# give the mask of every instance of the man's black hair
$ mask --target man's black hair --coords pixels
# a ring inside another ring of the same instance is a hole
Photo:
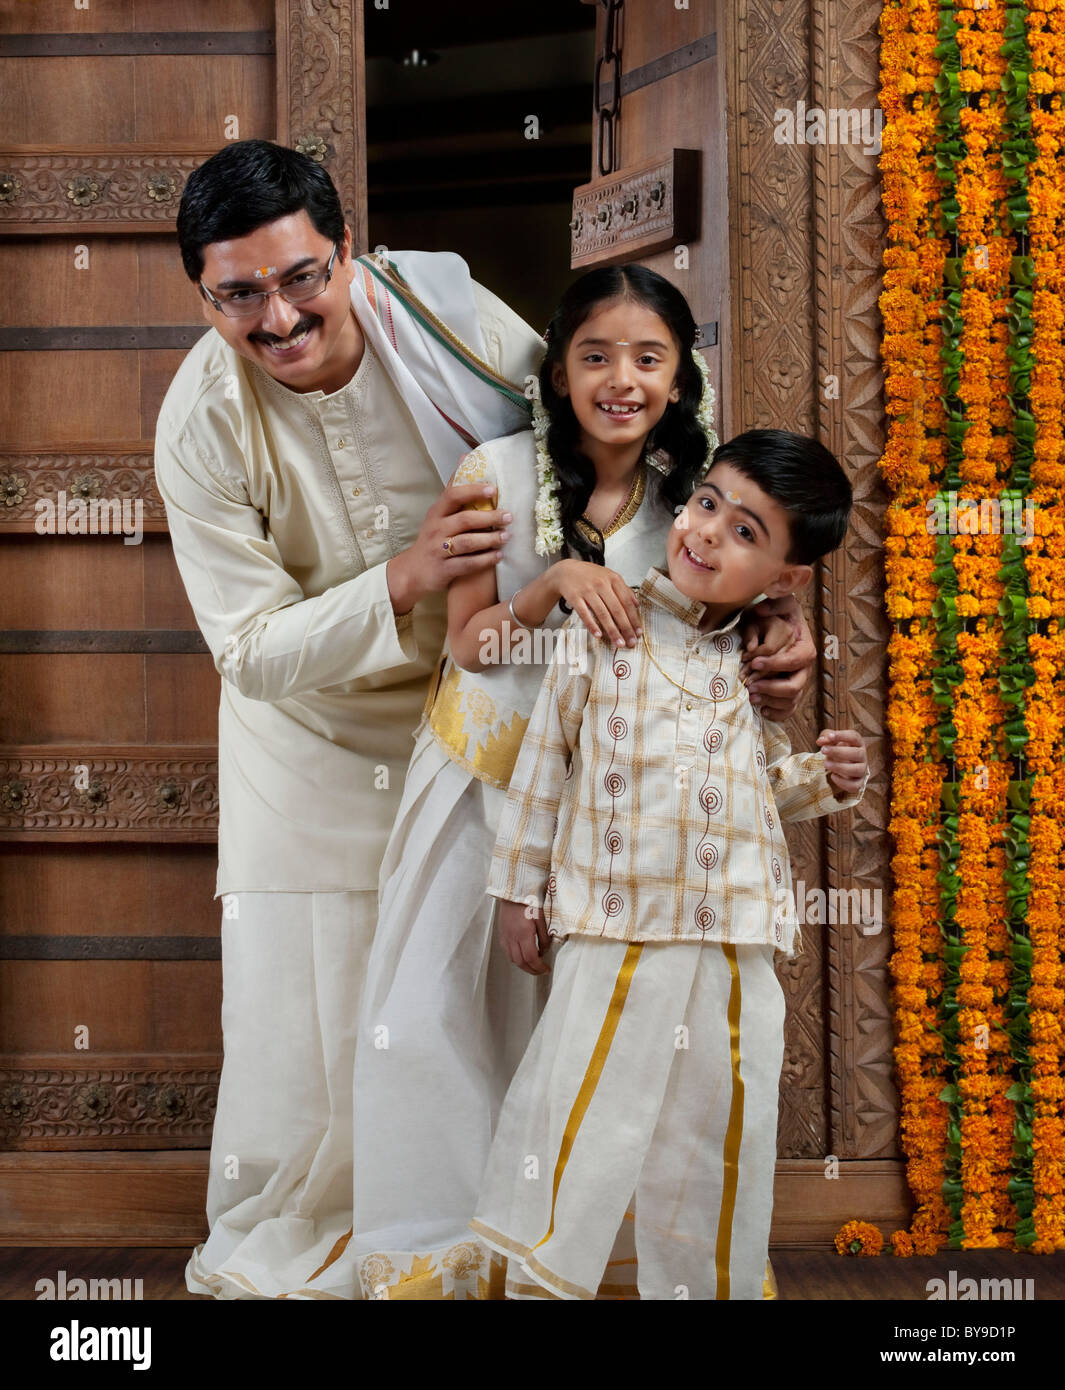
[[[812,564],[841,545],[846,533],[853,501],[852,486],[836,457],[816,439],[777,429],[752,429],[718,446],[713,455],[711,468],[719,462],[730,464],[788,512],[791,545],[786,561],[791,564]]]
[[[199,281],[204,269],[204,248],[211,243],[242,237],[273,221],[304,209],[318,233],[342,249],[345,223],[338,195],[330,176],[322,166],[301,153],[264,140],[244,140],[227,145],[190,174],[182,196],[177,219],[177,229],[183,265],[190,280]]]

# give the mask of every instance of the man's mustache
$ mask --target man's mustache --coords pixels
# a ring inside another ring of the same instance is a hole
[[[316,316],[304,315],[288,335],[283,338],[267,332],[257,332],[250,335],[252,340],[267,343],[276,343],[286,341],[318,325],[322,321]]]

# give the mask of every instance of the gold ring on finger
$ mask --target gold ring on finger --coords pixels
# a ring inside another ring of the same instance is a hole
[[[448,554],[448,555],[453,557],[455,553],[453,547],[454,537],[448,537],[443,543],[443,548]]]

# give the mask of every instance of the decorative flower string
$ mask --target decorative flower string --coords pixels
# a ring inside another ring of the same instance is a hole
[[[536,522],[535,552],[544,557],[560,552],[564,541],[558,497],[558,479],[548,449],[547,440],[550,427],[550,417],[536,389],[533,398],[532,409],[538,488],[535,510]],[[697,411],[698,421],[707,439],[707,467],[719,442],[714,426],[715,395],[705,360],[699,350],[693,349],[692,356],[698,367],[702,381],[702,390]],[[644,466],[668,471],[656,451],[649,450],[644,457]]]
[[[897,628],[889,644],[888,728],[894,752],[890,831],[894,842],[893,976],[901,1136],[916,1209],[910,1228],[891,1236],[895,1254],[930,1254],[947,1240],[954,1247],[1011,1245],[1042,1253],[1065,1248],[1065,1081],[1063,1077],[1065,822],[1065,447],[1063,435],[1065,292],[1065,0],[945,4],[899,0],[881,11],[881,105],[886,118],[880,167],[888,229],[881,303],[888,435],[880,467],[894,498],[886,513],[887,609]],[[954,506],[954,526],[928,525]],[[976,506],[992,505],[990,527]]]

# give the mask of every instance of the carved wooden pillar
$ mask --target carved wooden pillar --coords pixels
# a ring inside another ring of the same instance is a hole
[[[806,108],[876,110],[879,7],[857,0],[833,4],[738,0],[724,8],[728,29],[729,178],[734,342],[747,344],[733,355],[733,417],[737,429],[768,425],[814,433],[845,463],[854,486],[855,506],[846,546],[822,562],[819,589],[807,599],[814,633],[838,642],[838,658],[824,658],[819,707],[809,707],[797,739],[815,737],[819,727],[856,727],[866,741],[874,774],[861,804],[848,814],[795,827],[795,877],[830,888],[880,891],[882,929],[812,927],[806,934],[809,954],[784,970],[790,1009],[785,1075],[800,1095],[827,1068],[827,1124],[815,1128],[782,1090],[782,1152],[871,1159],[897,1156],[898,1101],[891,1074],[893,1046],[887,968],[890,940],[888,781],[884,720],[888,626],[883,607],[882,516],[886,501],[876,470],[884,439],[878,298],[883,240],[877,149],[851,143],[776,143],[776,110]]]

